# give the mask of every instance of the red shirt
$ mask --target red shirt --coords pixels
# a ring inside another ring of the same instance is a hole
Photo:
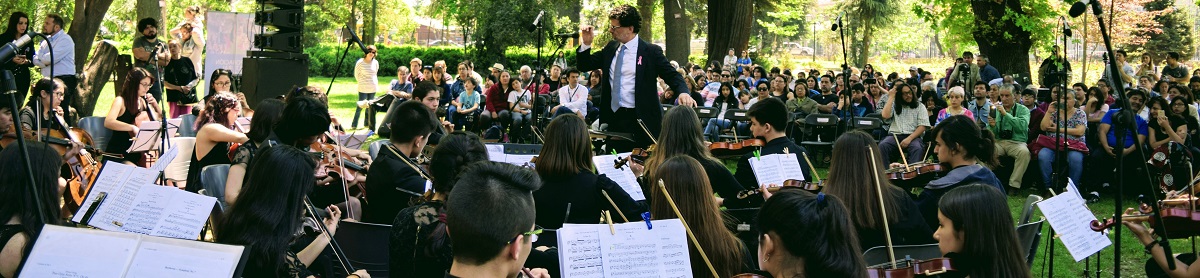
[[[491,112],[498,112],[508,110],[509,104],[507,101],[507,92],[505,92],[500,84],[496,84],[486,90],[486,99],[484,105],[484,110]]]

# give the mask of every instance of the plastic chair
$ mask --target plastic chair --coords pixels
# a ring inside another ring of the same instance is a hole
[[[724,115],[724,119],[732,122],[731,129],[737,129],[737,123],[742,122],[749,122],[750,120],[748,115],[748,111],[744,109],[727,109]],[[743,140],[752,138],[751,134],[736,134],[736,136],[732,134],[723,134],[718,136],[719,139],[726,140]]]
[[[169,162],[164,172],[166,178],[170,180],[179,181],[186,181],[189,169],[191,156],[194,150],[194,146],[196,138],[192,137],[176,137],[170,139],[172,143],[171,143],[178,151],[178,153],[173,160]]]
[[[880,140],[879,136],[881,132],[874,132],[882,128],[883,122],[880,118],[870,117],[856,117],[851,125],[855,129],[860,130],[872,135],[872,136],[876,141]]]
[[[376,159],[379,152],[385,144],[390,144],[390,139],[383,139],[377,141],[371,142],[368,147],[368,151],[370,156],[372,160]]]
[[[217,199],[218,208],[223,212],[227,204],[224,199],[225,195],[225,187],[230,165],[228,164],[217,164],[207,166],[201,169],[201,174],[200,178],[201,186],[209,195]]]
[[[105,117],[96,117],[84,117],[79,120],[78,126],[90,134],[93,140],[93,147],[100,150],[104,150],[106,147],[112,135],[112,131],[105,127],[104,126]]]
[[[815,155],[823,153],[823,149],[831,152],[833,142],[837,136],[831,136],[827,138],[824,136],[820,136],[822,130],[836,127],[839,121],[837,117],[831,114],[810,114],[805,119],[805,125],[810,132],[806,132],[813,135],[808,136],[810,140],[801,141],[801,146]],[[823,160],[817,160],[816,164],[823,164]]]
[[[910,258],[916,260],[926,260],[943,257],[937,243],[932,244],[918,245],[901,245],[893,247],[897,260],[906,258]],[[864,252],[863,257],[868,266],[889,263],[890,259],[888,250],[886,246],[877,246],[871,248]]]
[[[1018,239],[1022,245],[1024,253],[1026,257],[1027,262],[1031,267],[1035,257],[1039,243],[1043,224],[1045,220],[1039,220],[1041,221],[1023,224],[1016,227]]]
[[[196,116],[191,114],[185,114],[180,116],[181,121],[180,122],[178,130],[179,137],[195,137],[197,132],[195,126]]]
[[[334,237],[345,252],[346,257],[357,268],[367,270],[372,277],[388,277],[390,258],[389,240],[391,225],[343,221],[338,224],[337,232]]]
[[[706,124],[710,118],[711,119],[717,117],[720,112],[718,108],[712,107],[701,107],[699,106],[694,108],[694,112],[695,111],[702,124]]]

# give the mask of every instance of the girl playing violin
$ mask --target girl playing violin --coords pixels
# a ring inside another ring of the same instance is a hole
[[[259,149],[278,142],[267,143],[272,134],[272,130],[280,119],[286,104],[280,99],[265,99],[258,104],[258,116],[251,119],[250,129],[246,134],[248,140],[231,151],[230,167],[227,175],[224,202],[230,204],[234,202],[241,187],[250,158]]]
[[[327,206],[326,211],[330,217],[323,219],[329,234],[319,236],[299,252],[290,251],[289,247],[297,230],[301,228],[301,215],[305,214],[305,194],[312,189],[315,179],[313,175],[300,174],[314,172],[316,164],[306,153],[292,146],[280,145],[262,150],[250,166],[245,184],[241,189],[242,198],[253,201],[239,202],[230,207],[225,217],[221,219],[215,229],[216,242],[228,244],[244,245],[249,256],[244,272],[246,277],[314,277],[307,267],[312,264],[326,247],[336,231],[342,211],[335,206]],[[365,270],[358,270],[346,277],[370,278]],[[285,175],[279,173],[297,173]]]
[[[145,69],[136,67],[130,71],[122,88],[114,99],[104,122],[105,127],[114,131],[104,152],[124,157],[118,159],[106,156],[106,158],[132,165],[136,163],[143,163],[145,152],[128,153],[127,151],[132,145],[132,139],[140,130],[138,126],[142,121],[152,118],[161,120],[162,114],[156,101],[151,97],[147,97],[147,93],[155,81],[154,77]]]
[[[849,218],[858,236],[857,241],[862,248],[887,245],[883,224],[890,225],[891,235],[895,245],[911,245],[933,243],[932,230],[912,199],[904,190],[891,184],[884,174],[882,166],[873,167],[868,156],[874,156],[877,161],[882,161],[881,154],[874,146],[874,139],[869,135],[861,131],[852,131],[841,135],[833,145],[831,163],[828,176],[825,180],[823,192],[839,198],[851,211]],[[883,208],[873,180],[878,180],[883,187]],[[882,223],[884,210],[889,223]]]
[[[951,169],[942,177],[928,183],[916,199],[920,211],[929,227],[937,227],[937,206],[939,198],[950,190],[960,186],[978,183],[990,185],[995,187],[1003,192],[1002,184],[992,171],[978,163],[981,161],[995,165],[994,146],[992,135],[988,130],[979,128],[973,119],[962,115],[958,115],[947,118],[932,130],[935,137],[935,152],[940,163]]]
[[[949,190],[939,202],[937,215],[939,227],[934,236],[944,257],[952,259],[955,267],[958,271],[972,278],[987,278],[991,277],[1018,278],[1032,277],[1016,234],[1012,216],[1007,204],[1005,195],[992,184],[974,184]]]
[[[620,219],[615,217],[618,209],[631,220],[638,220],[637,216],[645,210],[619,185],[605,175],[596,174],[593,166],[591,146],[586,123],[579,117],[555,117],[547,127],[546,132],[554,136],[547,136],[534,168],[543,181],[542,187],[533,193],[537,213],[536,224],[542,227],[556,229],[562,227],[566,216],[565,223],[592,224],[600,223],[596,215],[603,210],[613,210],[615,221]],[[550,234],[542,242],[556,242],[556,235]],[[602,192],[606,192],[618,208],[613,208]],[[566,208],[570,204],[569,213]]]
[[[676,106],[668,111],[664,116],[660,135],[658,136],[656,149],[645,162],[646,176],[651,177],[642,186],[653,186],[652,182],[657,180],[655,170],[668,158],[678,155],[687,155],[698,161],[704,169],[704,174],[711,183],[711,190],[716,192],[720,196],[717,200],[719,206],[723,204],[725,198],[734,199],[740,191],[747,190],[735,178],[725,165],[711,155],[703,140],[700,123],[697,114],[692,108],[684,106]],[[632,169],[636,175],[641,176],[640,166],[635,165]],[[744,205],[726,204],[728,208],[745,207]]]
[[[661,179],[668,193],[683,215],[682,217],[689,227],[720,277],[727,277],[754,269],[748,250],[734,234],[725,228],[723,216],[718,205],[712,197],[713,193],[700,162],[688,155],[676,155],[659,164],[655,172],[659,173],[654,182]],[[671,207],[662,191],[664,189],[656,184],[651,188],[650,203],[650,212],[654,219],[665,219],[680,218]],[[710,273],[707,265],[694,245],[689,245],[692,273]]]
[[[205,99],[205,107],[195,125],[197,130],[195,143],[190,160],[186,189],[190,192],[196,192],[201,189],[200,178],[201,169],[206,166],[220,164],[231,164],[228,153],[229,143],[244,143],[249,139],[239,128],[235,127],[237,118],[240,112],[240,106],[235,95],[225,92],[219,92]]]
[[[33,242],[45,224],[57,224],[60,217],[60,188],[66,187],[66,181],[60,177],[58,169],[63,165],[62,159],[55,150],[42,143],[28,141],[27,146],[31,169],[38,187],[34,188],[28,178],[25,164],[21,162],[20,149],[14,146],[0,151],[0,167],[0,277],[15,277],[20,270],[33,246]],[[38,217],[38,210],[45,211],[47,220],[51,223],[43,223],[42,218]],[[34,198],[40,198],[42,208],[38,208]],[[5,108],[0,108],[0,116]]]
[[[760,209],[757,220],[757,226],[759,230],[758,263],[759,268],[770,273],[772,277],[867,277],[867,267],[862,257],[862,252],[855,239],[855,231],[850,221],[851,217],[838,197],[822,193],[814,194],[798,188],[790,188],[784,187],[774,194],[763,194],[768,198]]]

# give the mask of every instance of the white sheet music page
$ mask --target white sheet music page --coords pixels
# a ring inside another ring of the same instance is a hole
[[[232,277],[245,247],[234,245],[228,245],[194,241],[145,236],[138,247],[137,252],[130,265],[126,277],[168,277],[191,278],[220,277]]]
[[[593,156],[593,161],[598,173],[604,175],[618,184],[635,201],[645,200],[644,193],[634,174],[628,165],[619,168],[615,168],[617,157],[628,157],[631,153],[622,153],[617,155],[605,155]]]
[[[66,227],[54,225],[45,225],[22,270],[20,277],[123,277],[128,265],[138,248],[139,236],[135,234],[107,232],[98,230]]]
[[[801,181],[807,181],[806,177],[804,177],[802,168],[801,168],[799,160],[795,154],[772,154],[771,156],[776,156],[782,171],[783,179],[786,180],[791,179]]]
[[[499,162],[506,162],[506,155],[504,152],[504,146],[499,144],[486,144],[486,146],[490,161]]]
[[[161,155],[159,157],[154,164],[150,169],[155,172],[160,172],[165,171],[165,168],[178,156],[179,152],[178,148],[173,145]]]
[[[1096,220],[1095,215],[1087,208],[1085,200],[1076,194],[1065,193],[1044,200],[1036,204],[1043,213],[1048,223],[1060,234],[1059,238],[1074,259],[1078,262],[1112,244],[1111,240],[1104,234],[1090,229],[1090,222]]]
[[[197,239],[215,203],[215,198],[201,195],[185,191],[172,187],[153,185],[143,185],[133,202],[133,206],[128,215],[123,221],[122,231],[150,235],[184,239]]]
[[[566,224],[558,231],[559,247],[559,257],[562,277],[692,277],[691,266],[686,236],[682,223],[678,219],[652,220],[653,229],[648,229],[644,221],[614,224],[615,235],[606,224]]]
[[[88,196],[82,204],[80,213],[75,214],[72,220],[77,223],[81,222],[84,214],[82,211],[89,209],[99,192],[107,192],[109,197],[98,207],[89,225],[106,230],[118,231],[122,230],[121,226],[126,221],[142,186],[146,185],[157,186],[153,185],[158,173],[148,169],[115,162],[107,161],[89,192]]]
[[[783,170],[780,165],[777,156],[769,155],[764,156],[756,156],[748,159],[749,163],[758,183],[760,183],[755,187],[768,184],[782,185],[784,180]]]

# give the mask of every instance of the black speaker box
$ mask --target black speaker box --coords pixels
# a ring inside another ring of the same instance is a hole
[[[309,63],[307,55],[302,55],[297,59],[286,59],[255,57],[243,58],[243,69],[241,81],[241,87],[251,107],[255,108],[260,101],[284,95],[292,88],[302,86],[307,86],[308,82],[307,72]]]

